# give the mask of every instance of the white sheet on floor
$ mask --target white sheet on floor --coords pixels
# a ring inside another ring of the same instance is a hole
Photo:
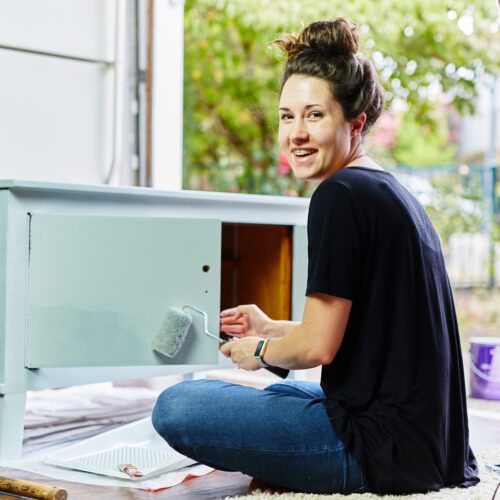
[[[23,449],[23,456],[27,456],[31,451],[55,444],[68,442],[83,439],[118,426],[140,419],[150,414],[159,392],[145,388],[129,387],[115,387],[110,383],[104,383],[53,390],[30,391],[27,395]]]
[[[0,465],[28,471],[58,479],[105,486],[116,486],[146,489],[155,491],[179,484],[190,476],[202,476],[215,469],[195,463],[172,449],[156,432],[152,426],[150,418],[148,417],[68,446],[59,446],[45,450],[18,461],[2,461]],[[132,479],[119,470],[121,464],[132,463],[144,474],[144,479]]]
[[[28,392],[23,449],[23,459],[14,461],[1,461],[0,465],[28,471],[57,479],[104,486],[115,486],[147,489],[154,491],[174,486],[193,476],[201,476],[215,470],[204,465],[196,464],[141,480],[121,479],[57,466],[43,462],[43,456],[69,457],[68,453],[74,453],[73,458],[78,456],[78,450],[89,452],[109,449],[121,442],[133,446],[144,442],[154,432],[149,417],[159,392],[143,387],[115,387],[110,382],[83,386],[35,391]]]
[[[129,481],[72,470],[60,468],[46,464],[35,457],[18,461],[1,461],[0,465],[4,467],[9,467],[27,471],[57,479],[101,486],[114,486],[134,488],[156,491],[177,485],[192,476],[197,477],[205,475],[213,471],[214,469],[201,464],[197,464],[164,474],[154,478],[141,481]]]

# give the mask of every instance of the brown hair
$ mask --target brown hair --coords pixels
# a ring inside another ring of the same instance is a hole
[[[349,121],[365,111],[367,118],[362,132],[363,136],[368,132],[380,115],[385,103],[383,91],[372,63],[358,52],[359,38],[355,25],[344,18],[338,18],[334,20],[314,22],[302,29],[298,35],[288,34],[270,43],[284,51],[287,55],[281,87],[281,91],[288,78],[295,74],[306,75],[326,80],[330,85],[333,98],[338,101],[343,110],[344,118]]]

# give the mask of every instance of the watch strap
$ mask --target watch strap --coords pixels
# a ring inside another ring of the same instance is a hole
[[[265,368],[269,367],[271,365],[269,365],[264,361],[263,357],[267,348],[268,343],[272,339],[268,338],[260,341],[259,342],[255,351],[254,356],[259,365]]]

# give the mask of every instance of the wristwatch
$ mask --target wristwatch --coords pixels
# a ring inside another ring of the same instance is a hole
[[[259,365],[265,368],[267,368],[271,366],[265,362],[263,358],[264,355],[268,345],[271,339],[267,337],[267,339],[259,341],[257,347],[255,351],[254,356]]]

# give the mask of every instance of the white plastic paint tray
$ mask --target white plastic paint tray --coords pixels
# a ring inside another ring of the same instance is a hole
[[[45,455],[42,460],[47,464],[133,481],[148,478],[194,464],[195,461],[182,455],[169,446],[156,432],[152,425],[150,417],[120,427],[58,450],[51,454]],[[120,466],[124,464],[133,464],[143,476],[139,478],[131,478],[124,472],[120,471]]]

